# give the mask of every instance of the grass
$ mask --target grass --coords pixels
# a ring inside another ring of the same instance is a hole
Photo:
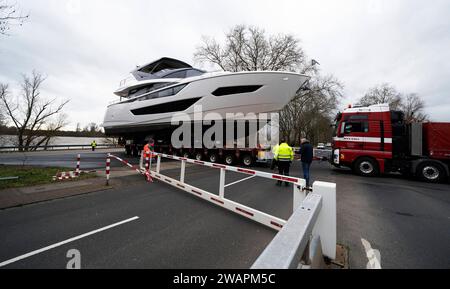
[[[10,188],[15,188],[46,184],[54,182],[53,178],[58,172],[69,171],[73,170],[73,168],[40,167],[24,166],[20,166],[0,165],[0,178],[5,177],[20,177],[16,180],[0,180],[0,190]],[[67,181],[73,181],[95,177],[95,175],[91,174],[83,174],[78,178]]]

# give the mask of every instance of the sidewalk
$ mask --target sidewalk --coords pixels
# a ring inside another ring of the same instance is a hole
[[[127,167],[115,167],[111,172],[111,177],[110,186],[106,186],[105,170],[98,170],[95,172],[98,177],[94,178],[77,181],[78,180],[58,181],[43,185],[28,187],[0,190],[0,210],[8,208],[15,207],[62,198],[106,190],[132,184],[140,181],[144,182],[144,178],[133,170],[131,170]],[[179,162],[165,162],[161,164],[161,170],[179,169]],[[187,168],[196,166],[188,164]]]
[[[144,181],[142,177],[129,170],[123,169],[114,169],[114,178],[110,186],[106,186],[105,177],[105,171],[100,171],[96,172],[98,177],[94,178],[77,181],[77,180],[60,181],[48,184],[29,187],[5,189],[6,190],[0,190],[0,209],[4,209],[14,207],[35,203],[57,199],[84,194],[111,189],[120,186],[141,180]],[[137,176],[134,178],[126,178],[129,176]]]

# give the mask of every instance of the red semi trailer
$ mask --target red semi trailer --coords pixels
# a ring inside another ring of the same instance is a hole
[[[389,172],[400,172],[405,175],[414,175],[425,181],[436,182],[447,180],[450,175],[450,123],[421,122],[405,123],[404,118],[404,113],[400,111],[391,111],[388,104],[380,104],[367,107],[349,107],[336,116],[335,135],[333,142],[333,151],[331,161],[333,165],[351,167],[355,173],[365,176],[374,176]]]

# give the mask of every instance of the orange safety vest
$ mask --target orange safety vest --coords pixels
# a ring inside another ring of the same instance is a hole
[[[147,143],[144,147],[144,158],[148,158],[147,157],[151,158],[151,154],[152,150],[150,145],[148,144]]]

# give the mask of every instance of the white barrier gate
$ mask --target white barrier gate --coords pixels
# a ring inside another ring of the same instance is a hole
[[[263,172],[254,170],[246,169],[201,161],[174,156],[158,153],[153,153],[157,158],[156,171],[150,170],[151,176],[174,187],[180,189],[214,204],[239,214],[245,217],[267,226],[278,231],[285,225],[286,221],[282,219],[265,213],[225,198],[225,177],[226,171],[231,171],[251,176],[260,177],[283,181],[294,184],[294,209],[304,198],[306,194],[303,190],[306,186],[306,181],[298,178]],[[187,163],[209,167],[220,170],[219,190],[217,195],[185,183],[185,172]],[[181,161],[180,181],[160,174],[161,162],[161,157]],[[142,155],[140,165],[141,170],[144,170]]]
[[[311,193],[306,196],[306,181],[303,179],[225,165],[206,162],[158,153],[151,153],[158,158],[155,171],[150,167],[149,173],[152,177],[181,190],[264,225],[275,230],[280,231],[252,267],[256,269],[265,268],[297,268],[306,247],[312,239],[319,240],[320,249],[324,256],[334,260],[336,256],[336,184],[324,182],[315,182]],[[225,198],[225,178],[226,170],[247,175],[282,181],[293,184],[293,214],[288,221],[276,217]],[[185,183],[186,163],[214,168],[220,170],[219,190],[217,195]],[[162,157],[181,161],[180,180],[173,179],[160,173]],[[141,154],[140,169],[143,174],[147,171],[143,164],[143,159]]]
[[[143,166],[143,153],[140,160],[139,169],[116,156],[108,154],[106,164],[106,176],[108,185],[110,168],[110,158],[112,157],[122,162],[139,173],[145,175],[149,178],[153,177],[169,185],[187,192],[195,196],[262,224],[279,232],[253,265],[251,269],[278,269],[313,268],[320,258],[323,262],[322,254],[332,260],[336,258],[336,184],[324,182],[314,182],[312,192],[307,196],[306,181],[299,178],[240,168],[152,152],[153,155],[151,159],[146,161],[146,167]],[[293,214],[287,221],[243,205],[225,198],[225,171],[228,171],[285,182],[293,184]],[[186,163],[220,169],[219,193],[216,195],[185,183]],[[162,157],[181,161],[180,179],[176,180],[160,173]],[[302,258],[308,245],[310,245],[308,257],[310,266],[301,265]],[[153,156],[157,156],[156,171],[151,171],[151,162]]]

